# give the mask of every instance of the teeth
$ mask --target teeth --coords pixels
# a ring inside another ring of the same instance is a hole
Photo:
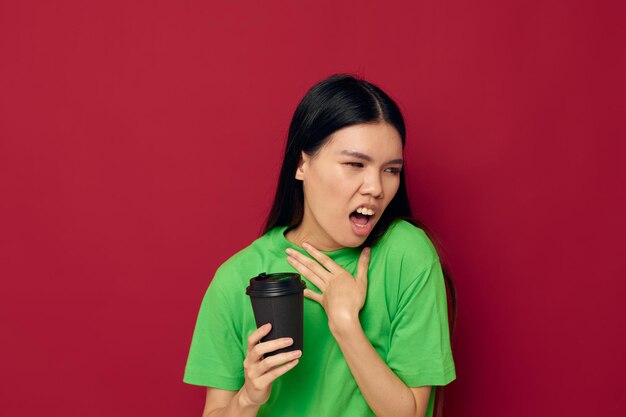
[[[361,207],[360,207],[356,209],[356,212],[362,214],[371,216],[375,213],[374,212],[373,210]]]

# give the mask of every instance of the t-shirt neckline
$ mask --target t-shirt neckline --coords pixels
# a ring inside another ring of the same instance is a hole
[[[286,238],[284,234],[287,230],[289,226],[275,226],[270,232],[270,238],[272,242],[272,247],[274,247],[286,257],[287,257],[285,250],[289,248],[293,249],[312,258],[315,258],[301,247],[293,243]],[[342,263],[344,261],[349,261],[358,258],[362,249],[358,247],[346,247],[332,251],[320,251],[338,263]]]

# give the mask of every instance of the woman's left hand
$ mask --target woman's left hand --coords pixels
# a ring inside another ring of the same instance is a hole
[[[329,257],[309,244],[304,243],[303,248],[313,256],[314,260],[292,249],[287,249],[289,263],[319,289],[321,294],[308,289],[304,289],[304,296],[321,304],[325,310],[329,320],[329,326],[335,329],[358,322],[358,315],[365,302],[367,291],[367,272],[370,256],[370,248],[363,249],[359,258],[356,276],[353,276]]]

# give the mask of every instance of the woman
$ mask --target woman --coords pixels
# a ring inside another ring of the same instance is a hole
[[[183,381],[208,387],[204,416],[419,416],[432,416],[435,395],[432,386],[443,386],[456,378],[449,339],[445,278],[437,252],[419,223],[412,220],[402,170],[406,127],[397,105],[378,87],[348,75],[335,75],[315,85],[298,105],[292,120],[276,195],[263,235],[219,267],[203,300],[196,325]],[[244,291],[250,278],[261,272],[299,272],[307,284],[304,307],[304,350],[264,357],[265,353],[289,346],[293,341],[282,339],[258,343],[272,329],[270,324],[256,328],[250,302]]]

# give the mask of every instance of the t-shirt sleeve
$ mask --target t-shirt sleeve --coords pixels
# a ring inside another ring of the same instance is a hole
[[[442,268],[437,257],[412,280],[406,289],[401,293],[397,312],[391,323],[391,334],[390,347],[387,360],[389,366],[407,386],[412,387],[432,385],[445,385],[456,378],[449,337],[446,291]]]
[[[234,306],[227,298],[219,284],[218,271],[215,278],[207,290],[201,304],[196,323],[185,369],[183,381],[190,384],[213,387],[228,390],[239,390],[244,382],[243,362],[245,357],[242,347],[241,337],[236,319],[239,315],[233,310]]]

